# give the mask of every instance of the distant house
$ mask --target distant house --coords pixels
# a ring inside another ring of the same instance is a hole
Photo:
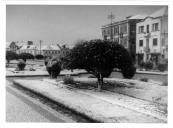
[[[16,46],[16,42],[6,42],[6,49],[7,51],[11,51],[16,52],[19,48],[17,44]]]
[[[58,56],[60,52],[60,47],[56,45],[44,45],[46,46],[42,46],[41,51],[39,49],[39,51],[43,56],[48,57]]]
[[[161,9],[148,16],[144,19],[137,23],[136,32],[136,51],[137,55],[136,57],[139,63],[142,61],[146,62],[148,59],[153,60],[157,63],[161,57],[167,59],[168,59],[168,7],[165,7]]]
[[[29,53],[35,56],[36,55],[38,54],[38,50],[37,46],[33,45],[23,45],[17,52],[18,54],[25,53]]]

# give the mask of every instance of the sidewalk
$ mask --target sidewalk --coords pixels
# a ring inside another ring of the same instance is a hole
[[[55,81],[49,81],[43,80],[45,81],[37,80],[15,80],[14,83],[15,84],[22,86],[30,90],[40,94],[67,107],[79,113],[91,118],[96,121],[99,122],[109,122],[113,123],[117,122],[122,123],[163,123],[167,122],[167,116],[162,113],[163,112],[153,113],[154,112],[149,113],[149,111],[143,111],[143,108],[147,106],[147,102],[133,98],[129,99],[130,97],[123,95],[116,94],[112,93],[102,92],[98,92],[94,90],[84,90],[80,89],[72,88],[61,83],[55,84]],[[134,105],[138,106],[139,105],[143,106],[140,109],[142,110],[137,109]],[[148,106],[148,108],[153,108],[150,106]],[[122,101],[125,99],[126,102]],[[154,108],[155,110],[158,108]]]

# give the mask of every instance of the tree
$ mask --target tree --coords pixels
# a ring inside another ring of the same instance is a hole
[[[39,54],[34,56],[36,57],[34,58],[39,59],[43,59],[45,57],[43,55]]]
[[[70,55],[70,62],[69,60],[68,67],[71,69],[84,69],[90,73],[96,76],[98,80],[98,90],[101,90],[101,88],[103,84],[103,78],[105,77],[109,77],[114,68],[118,68],[121,69],[122,73],[125,78],[132,78],[135,73],[135,69],[133,63],[132,58],[128,51],[122,46],[114,42],[111,42],[107,40],[93,40],[89,41],[84,41],[75,45],[75,47],[71,50]]]
[[[59,60],[56,59],[58,58],[55,58],[51,59],[46,59],[45,62],[46,68],[48,72],[51,77],[51,78],[55,78],[60,74],[61,68],[61,64]]]
[[[24,60],[26,62],[27,59],[34,59],[34,56],[32,54],[28,53],[21,53],[20,55],[19,53],[19,58]]]
[[[14,52],[10,51],[6,51],[6,59],[9,66],[10,60],[13,60],[18,59],[18,54],[17,54]]]
[[[19,60],[18,65],[17,63],[18,69],[19,71],[23,71],[26,65],[24,60],[20,59]]]

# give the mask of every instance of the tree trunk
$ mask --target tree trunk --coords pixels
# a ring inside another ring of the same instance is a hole
[[[52,79],[53,78],[53,74],[51,70],[50,78]]]
[[[103,79],[101,74],[99,74],[98,81],[98,91],[102,91],[101,90],[103,83]]]

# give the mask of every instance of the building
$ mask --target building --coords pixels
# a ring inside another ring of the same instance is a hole
[[[104,40],[111,40],[116,42],[122,45],[127,49],[128,49],[134,59],[135,59],[136,49],[136,23],[140,21],[146,17],[146,15],[136,15],[134,16],[130,16],[128,17],[124,20],[119,21],[111,23],[111,24],[106,25],[102,27],[102,35]]]
[[[10,42],[6,42],[6,50],[8,51],[12,51],[17,53],[19,50],[21,48],[25,45],[33,45],[33,42],[31,41],[26,42],[22,41],[21,42],[17,41],[16,42],[14,41]]]
[[[9,51],[16,52],[19,48],[17,44],[16,46],[16,42],[6,42],[6,50]]]
[[[26,44],[28,45],[23,45],[20,49],[19,48],[17,52],[18,54],[25,53],[29,53],[35,56],[36,55],[38,54],[38,47],[35,45],[30,45]]]
[[[165,7],[161,9],[148,16],[139,22],[137,23],[136,28],[136,54],[136,59],[138,62],[138,64],[143,61],[145,62],[149,60],[151,60],[157,63],[158,63],[160,58],[163,58],[168,59],[168,7]]]
[[[42,55],[46,57],[49,57],[58,56],[60,52],[60,48],[56,45],[44,45],[46,46],[42,46],[41,51],[39,50]]]

